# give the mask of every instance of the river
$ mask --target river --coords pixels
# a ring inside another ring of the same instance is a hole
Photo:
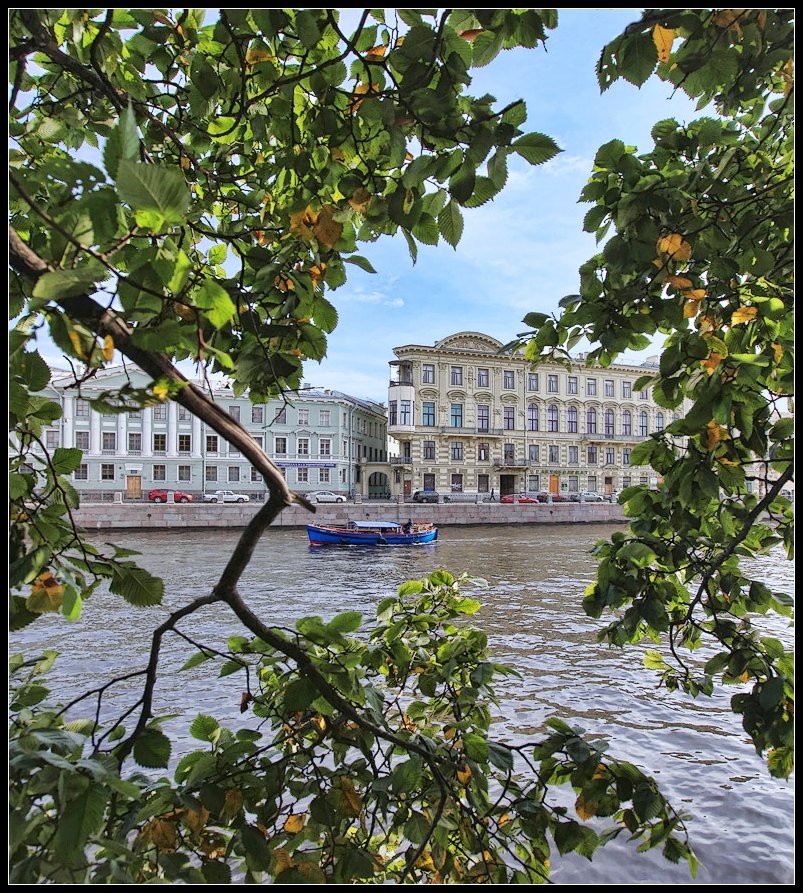
[[[604,622],[587,619],[581,607],[582,593],[594,576],[593,544],[616,529],[607,525],[520,525],[445,528],[433,546],[366,549],[308,546],[303,530],[271,530],[265,535],[242,581],[240,591],[265,621],[291,627],[299,616],[320,615],[327,619],[342,610],[359,610],[369,619],[377,602],[407,580],[420,578],[439,568],[486,578],[490,588],[470,594],[484,604],[471,621],[486,630],[495,660],[517,666],[523,677],[496,687],[503,700],[499,720],[507,737],[537,736],[545,719],[554,714],[610,742],[609,755],[635,763],[656,777],[672,804],[693,815],[687,826],[700,864],[696,884],[788,884],[794,882],[793,784],[771,778],[728,705],[733,690],[695,699],[657,687],[654,672],[643,668],[639,647],[621,651],[596,644],[595,632]],[[70,625],[60,617],[48,617],[11,637],[12,651],[65,647],[54,669],[63,697],[143,665],[151,630],[171,610],[210,590],[237,540],[238,531],[116,531],[110,535],[117,544],[141,551],[140,563],[166,580],[165,606],[139,610],[101,591],[85,605],[82,617]],[[175,650],[160,681],[156,709],[184,714],[171,727],[184,729],[198,712],[210,713],[224,723],[240,722],[239,701],[242,685],[237,676],[211,680],[199,669],[180,674],[175,672],[196,649],[177,638],[169,643]],[[596,852],[592,864],[580,856],[554,857],[552,878],[557,884],[692,883],[686,864],[672,865],[655,852],[637,854],[633,846],[618,840]],[[201,642],[219,642],[243,632],[220,605],[206,608],[180,628]],[[761,560],[761,579],[787,592],[793,592],[793,567],[780,553]],[[790,643],[794,637],[786,618],[760,618],[768,633]],[[111,711],[127,701],[122,690],[107,703]]]

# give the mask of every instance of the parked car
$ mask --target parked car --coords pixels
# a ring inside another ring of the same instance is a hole
[[[155,503],[166,503],[168,500],[168,493],[172,493],[175,503],[187,503],[193,501],[193,496],[173,489],[158,488],[151,490],[148,494],[148,500]]]
[[[237,493],[227,490],[219,490],[209,493],[205,493],[203,497],[205,502],[216,503],[224,502],[239,503],[244,503],[250,501],[250,497],[246,494]]]
[[[584,492],[579,495],[580,501],[591,502],[599,502],[610,501],[608,497],[602,495],[596,492]]]
[[[319,491],[311,494],[317,503],[343,503],[346,501],[346,497],[340,494],[336,494],[330,491]]]
[[[413,493],[412,499],[414,502],[425,503],[437,503],[439,500],[439,493],[433,490],[418,490]],[[445,502],[449,502],[449,497],[444,495],[443,500]]]
[[[553,504],[554,503],[570,501],[570,498],[568,494],[558,493],[552,493],[551,495]],[[537,499],[539,503],[544,503],[548,502],[550,494],[546,492],[538,493]]]
[[[536,495],[522,493],[518,495],[517,499],[519,503],[536,503],[539,501]],[[500,503],[513,503],[515,500],[513,494],[508,494],[500,498]]]

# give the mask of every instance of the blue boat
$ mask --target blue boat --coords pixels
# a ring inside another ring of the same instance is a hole
[[[307,525],[307,531],[311,545],[335,544],[348,545],[396,545],[429,543],[437,540],[438,530],[433,524],[417,525],[403,525],[399,522],[377,521],[350,521],[347,527],[324,525]]]

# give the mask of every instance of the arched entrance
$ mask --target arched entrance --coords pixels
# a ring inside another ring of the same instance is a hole
[[[391,491],[389,476],[384,472],[376,471],[371,473],[368,479],[368,499],[389,499]]]

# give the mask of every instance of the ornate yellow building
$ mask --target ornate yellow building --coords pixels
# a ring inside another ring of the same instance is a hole
[[[395,348],[388,402],[388,434],[399,442],[399,461],[392,484],[393,492],[407,495],[419,488],[443,493],[489,493],[548,492],[564,494],[587,491],[610,494],[632,484],[656,484],[655,474],[650,468],[630,466],[631,450],[648,435],[665,427],[675,416],[654,403],[648,391],[633,391],[634,382],[649,372],[651,363],[640,366],[616,365],[605,369],[584,367],[581,359],[572,370],[557,364],[543,364],[536,369],[521,355],[501,353],[502,342],[477,332],[460,332],[438,341],[434,346],[410,345]]]

